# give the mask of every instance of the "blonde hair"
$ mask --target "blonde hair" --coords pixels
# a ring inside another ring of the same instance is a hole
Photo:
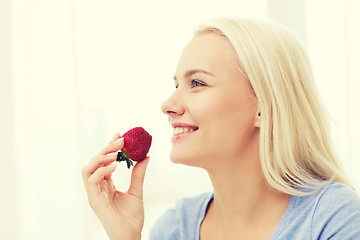
[[[294,195],[305,195],[314,192],[323,184],[333,181],[349,184],[343,171],[337,155],[332,144],[330,133],[328,118],[320,101],[309,60],[304,49],[294,34],[285,28],[275,23],[246,19],[224,19],[215,19],[200,25],[195,34],[206,32],[213,32],[227,38],[235,50],[239,65],[239,69],[248,80],[256,97],[261,114],[260,139],[259,148],[261,165],[264,177],[268,184],[279,191]]]

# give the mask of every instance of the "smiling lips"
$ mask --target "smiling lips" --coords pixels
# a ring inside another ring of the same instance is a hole
[[[182,133],[190,133],[196,130],[192,129],[194,128],[182,127],[176,127],[178,128],[174,128],[173,131],[173,135],[176,135]]]
[[[191,133],[199,129],[197,128],[199,127],[193,126],[181,126],[178,124],[174,124],[173,127],[173,134],[174,136],[177,135],[185,133]]]

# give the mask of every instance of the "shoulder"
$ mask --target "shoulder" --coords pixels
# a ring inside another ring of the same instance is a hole
[[[339,183],[333,182],[326,185],[317,193],[317,197],[318,201],[317,200],[316,211],[318,215],[323,211],[327,211],[325,212],[331,211],[331,212],[337,209],[336,211],[342,210],[343,211],[352,209],[353,210],[360,210],[360,199],[359,195],[355,190],[355,189],[350,186]]]
[[[213,195],[212,193],[204,193],[194,197],[184,198],[178,200],[173,208],[167,210],[156,222],[150,231],[150,240],[161,239],[188,239],[187,237],[195,232],[197,224],[201,222],[207,206]]]
[[[324,208],[330,208],[344,206],[354,206],[354,207],[358,206],[360,202],[360,198],[358,194],[353,187],[341,183],[333,182],[329,182],[320,187],[318,190],[311,194],[303,196],[292,196],[293,200],[297,207],[304,207],[306,206],[310,208],[314,211],[318,211]],[[305,192],[309,190],[304,189]]]
[[[359,200],[359,196],[355,189],[352,187],[351,186],[336,182],[331,182],[327,184],[326,184],[322,190],[323,194],[323,197],[328,197],[330,196],[335,197],[333,196],[341,197],[343,196],[350,197],[351,200],[355,200],[355,201]]]
[[[355,190],[355,189],[347,185],[333,182],[328,184],[322,189],[319,191],[313,215],[312,224],[312,233],[319,239],[327,239],[331,237],[334,239],[360,239],[360,199],[359,195]]]
[[[310,239],[323,240],[332,239],[337,240],[360,239],[360,199],[358,193],[351,187],[340,183],[330,182],[323,185],[315,192],[311,194],[303,196],[298,196],[292,195],[288,207],[278,228],[271,239]]]

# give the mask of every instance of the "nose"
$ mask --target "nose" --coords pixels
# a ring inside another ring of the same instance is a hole
[[[181,100],[182,99],[181,96],[180,92],[176,91],[175,91],[166,101],[162,103],[161,108],[162,112],[166,114],[170,117],[171,117],[184,114],[185,110],[184,106]]]

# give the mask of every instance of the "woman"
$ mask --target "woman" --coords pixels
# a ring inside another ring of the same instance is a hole
[[[176,163],[200,167],[208,172],[214,189],[213,193],[208,193],[179,201],[174,209],[167,211],[158,221],[150,232],[150,239],[348,239],[360,239],[360,200],[354,189],[350,187],[331,143],[327,120],[316,91],[310,65],[304,50],[295,37],[287,30],[275,24],[243,19],[217,19],[200,26],[182,54],[174,77],[176,90],[162,106],[162,111],[167,114],[174,131],[171,160]],[[108,165],[115,160],[115,152],[123,147],[123,139],[118,134],[83,170],[84,181],[90,203],[111,239],[140,239],[144,218],[142,202],[142,186],[148,158],[134,166],[130,189],[127,193],[117,192],[110,177],[116,166]]]

